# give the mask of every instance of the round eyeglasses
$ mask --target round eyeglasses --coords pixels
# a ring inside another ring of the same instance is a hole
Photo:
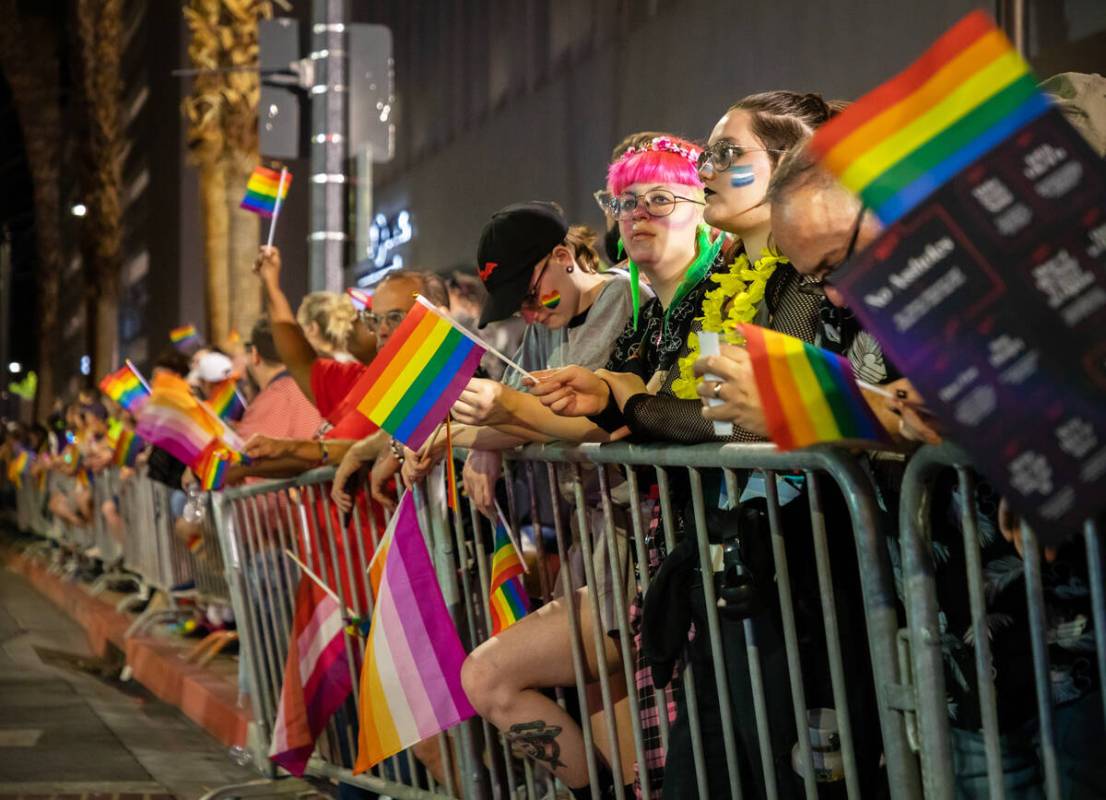
[[[368,327],[370,331],[377,331],[382,324],[386,323],[389,328],[396,328],[403,322],[407,312],[398,310],[391,311],[381,316],[379,316],[368,310],[359,310],[358,315],[361,321]]]
[[[720,141],[704,149],[701,153],[696,163],[698,171],[701,177],[709,178],[728,169],[746,154],[752,152],[782,153],[787,151],[781,149],[759,148],[748,148],[726,141]]]
[[[677,204],[683,202],[693,203],[701,206],[706,204],[702,201],[680,196],[663,189],[655,189],[641,194],[625,194],[617,196],[605,190],[597,191],[594,196],[601,210],[610,217],[617,219],[627,219],[641,206],[652,217],[664,217],[672,214]]]

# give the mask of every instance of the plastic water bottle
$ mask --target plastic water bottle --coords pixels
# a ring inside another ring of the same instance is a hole
[[[249,766],[253,759],[251,754],[246,748],[238,746],[233,746],[229,748],[228,754],[232,762],[242,767]]]
[[[182,512],[182,516],[185,521],[192,524],[199,524],[203,521],[206,514],[206,496],[204,492],[200,490],[198,486],[193,484],[188,487],[188,496]]]

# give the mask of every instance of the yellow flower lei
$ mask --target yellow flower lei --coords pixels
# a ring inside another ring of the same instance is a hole
[[[738,327],[756,317],[757,307],[763,299],[768,281],[780,263],[790,263],[786,257],[765,248],[758,260],[750,267],[748,255],[743,251],[731,265],[728,273],[711,275],[711,280],[720,286],[706,293],[703,300],[701,322],[703,331],[720,333],[723,341],[734,345],[744,343]],[[688,354],[679,359],[680,377],[673,382],[673,390],[678,398],[697,399],[697,380],[693,372],[693,365],[700,356],[700,347],[697,334],[693,332],[688,337]],[[730,306],[724,319],[722,311],[728,300]]]

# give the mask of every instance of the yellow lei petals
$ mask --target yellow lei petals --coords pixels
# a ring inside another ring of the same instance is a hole
[[[758,260],[750,267],[748,255],[744,252],[732,263],[728,273],[710,276],[719,287],[705,293],[699,319],[703,331],[719,333],[726,343],[737,345],[744,343],[737,326],[752,320],[756,316],[757,308],[763,300],[768,280],[780,263],[789,263],[788,258],[765,249]],[[696,399],[698,381],[693,372],[693,366],[700,356],[700,346],[697,333],[691,332],[687,341],[688,354],[678,360],[680,375],[673,383],[673,390],[678,398]],[[728,305],[728,307],[724,318],[722,309]]]

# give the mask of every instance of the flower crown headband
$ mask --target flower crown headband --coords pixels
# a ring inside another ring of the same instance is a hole
[[[678,142],[667,136],[658,136],[645,144],[628,148],[621,157],[619,161],[624,161],[635,155],[647,152],[669,152],[679,155],[687,160],[694,166],[697,162],[701,152],[699,148]]]

